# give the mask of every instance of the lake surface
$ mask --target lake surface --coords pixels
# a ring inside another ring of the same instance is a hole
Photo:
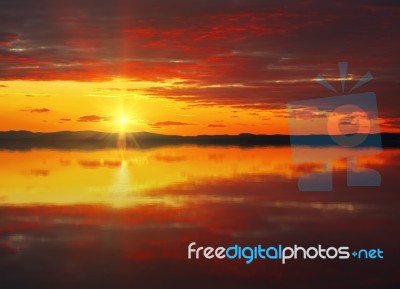
[[[378,154],[372,154],[370,150],[358,151],[358,167],[374,168],[382,175],[381,187],[346,187],[346,159],[339,159],[333,162],[333,192],[299,192],[297,185],[298,178],[306,173],[325,169],[318,161],[334,156],[349,156],[354,152],[323,148],[300,148],[301,161],[293,164],[291,147],[256,147],[252,148],[200,146],[173,146],[142,150],[58,150],[0,151],[0,288],[270,288],[397,288],[400,284],[398,280],[400,201],[398,185],[400,161],[400,149],[386,149]],[[187,246],[194,241],[200,246],[262,245],[343,246],[358,248],[382,248],[385,259],[365,260],[290,260],[283,266],[279,260],[256,260],[248,265],[242,260],[187,260]]]

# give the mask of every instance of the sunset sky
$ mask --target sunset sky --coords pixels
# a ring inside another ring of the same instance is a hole
[[[398,113],[399,97],[400,62],[399,51],[400,8],[395,1],[320,1],[210,0],[192,1],[176,0],[166,1],[146,0],[84,1],[2,0],[0,14],[0,130],[60,131],[65,130],[92,130],[112,132],[123,126],[125,130],[187,135],[206,134],[234,134],[245,132],[265,134],[288,133],[286,107],[286,102],[336,95],[314,81],[319,72],[336,87],[340,87],[337,62],[349,61],[349,87],[370,70],[374,79],[353,93],[375,91],[378,101],[381,131],[400,131],[400,118]]]

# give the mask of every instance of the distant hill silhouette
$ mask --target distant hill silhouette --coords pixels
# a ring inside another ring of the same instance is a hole
[[[235,135],[203,135],[191,136],[165,135],[146,132],[138,132],[126,134],[126,147],[131,148],[146,148],[169,145],[181,145],[185,144],[204,145],[212,145],[235,146],[247,147],[256,146],[281,146],[290,145],[291,137],[297,144],[309,146],[327,146],[336,145],[328,135],[311,135],[299,136],[279,135],[258,135],[246,133]],[[36,133],[28,131],[6,131],[0,133],[0,149],[17,150],[23,150],[35,148],[76,149],[98,149],[111,147],[117,147],[119,137],[117,133],[108,133],[92,131],[65,131],[46,133]],[[381,133],[382,143],[384,147],[400,147],[400,133]],[[366,140],[361,146],[369,146],[368,139],[369,135]]]

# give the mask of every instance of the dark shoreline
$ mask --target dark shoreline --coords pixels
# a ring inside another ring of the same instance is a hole
[[[243,147],[266,146],[287,146],[291,144],[309,146],[314,147],[337,146],[329,135],[310,135],[300,136],[278,135],[258,135],[245,133],[237,135],[207,135],[189,136],[165,135],[143,132],[131,133],[126,135],[126,148],[141,149],[163,146],[179,145],[220,146],[236,146]],[[91,131],[43,133],[35,133],[27,131],[10,131],[6,132],[0,132],[0,150],[26,150],[38,148],[59,149],[63,150],[76,149],[90,150],[94,149],[117,148],[119,137],[118,133],[107,133]],[[366,136],[366,140],[357,147],[380,147],[380,140],[383,148],[395,148],[400,147],[400,133],[382,133],[379,140],[379,135],[370,134]]]

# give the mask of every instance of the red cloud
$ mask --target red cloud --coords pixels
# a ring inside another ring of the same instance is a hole
[[[0,32],[0,46],[7,46],[11,44],[13,42],[19,38],[19,36],[18,35],[14,33],[4,32]]]
[[[217,124],[209,124],[208,127],[213,128],[226,127],[225,125]]]
[[[310,81],[319,73],[327,72],[332,77],[337,77],[336,62],[345,60],[350,62],[350,71],[353,75],[362,74],[369,70],[378,77],[369,86],[380,98],[381,117],[393,117],[397,115],[395,108],[399,103],[394,92],[397,88],[399,54],[397,53],[398,39],[392,36],[398,33],[398,5],[390,4],[383,1],[367,5],[359,1],[326,4],[322,9],[317,0],[297,2],[284,6],[277,1],[238,1],[159,1],[155,10],[151,2],[125,7],[117,11],[103,3],[83,1],[62,13],[69,25],[64,25],[65,21],[50,22],[55,12],[50,4],[28,14],[21,7],[29,7],[31,1],[26,0],[16,1],[7,0],[8,4],[0,12],[0,27],[12,27],[13,31],[0,33],[0,79],[65,80],[92,81],[112,79],[118,77],[161,82],[167,79],[178,79],[175,85],[145,89],[145,94],[198,104],[236,106],[259,109],[284,108],[286,103],[302,97],[307,98],[327,96],[325,92]],[[135,19],[135,21],[104,21],[103,12],[111,10],[115,19]],[[333,85],[341,84],[336,80]]]

